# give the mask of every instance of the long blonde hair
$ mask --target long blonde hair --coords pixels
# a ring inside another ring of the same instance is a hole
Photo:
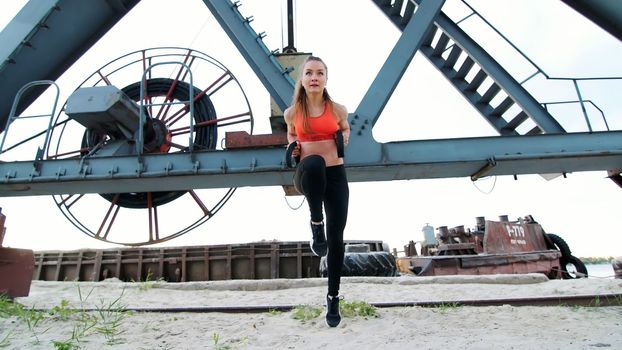
[[[327,66],[323,60],[316,56],[308,56],[299,68],[299,78],[296,83],[292,100],[292,104],[296,116],[301,111],[303,132],[310,133],[309,113],[306,90],[302,85],[302,76],[305,65],[310,61],[318,61],[323,65],[327,74],[328,74],[328,70]],[[329,108],[333,109],[333,101],[326,88],[324,88],[323,97],[324,102],[329,104]]]

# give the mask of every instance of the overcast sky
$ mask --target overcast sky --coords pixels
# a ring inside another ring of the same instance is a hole
[[[350,212],[344,239],[383,240],[400,251],[409,240],[422,240],[421,228],[427,223],[435,227],[464,225],[473,228],[477,215],[496,220],[499,215],[507,215],[512,219],[531,214],[543,225],[545,230],[563,236],[576,256],[622,256],[619,205],[621,190],[603,172],[571,173],[548,182],[539,175],[487,178],[473,183],[467,178],[397,181],[350,184]],[[162,0],[143,0],[58,80],[62,93],[60,104],[89,75],[102,65],[126,53],[145,48],[161,46],[190,47],[206,53],[220,61],[232,71],[246,92],[255,117],[256,133],[269,133],[269,95],[224,33],[201,0],[166,1]],[[329,66],[328,88],[334,99],[354,111],[400,34],[371,1],[298,0],[296,19],[296,45],[299,52],[310,52],[323,58]],[[622,76],[622,44],[557,0],[492,1],[468,1],[552,77]],[[496,136],[495,132],[474,109],[421,54],[417,54],[374,129],[374,137],[380,142],[437,138],[454,138],[476,136]],[[289,209],[280,187],[240,188],[221,211],[199,228],[164,245],[169,246],[238,243],[266,240],[296,241],[309,239],[307,203],[298,210]],[[83,235],[60,213],[51,197],[0,198],[1,211],[7,216],[5,245],[39,250],[113,247]],[[245,0],[240,9],[245,16],[254,16],[253,28],[268,35],[264,41],[270,49],[281,49],[285,40],[281,33],[285,0]],[[622,83],[618,81],[584,84],[584,99],[599,100],[611,129],[622,129],[619,93]],[[505,68],[522,80],[533,73],[533,69],[506,52],[505,48],[481,30],[473,18],[464,24],[488,51],[508,63]],[[574,100],[572,83],[544,82],[539,76],[526,84],[540,101]],[[579,107],[552,110],[557,119],[570,131],[586,131],[586,126]],[[0,2],[0,27],[4,26],[25,2],[16,0]],[[98,226],[106,212],[96,205],[85,221]],[[465,10],[452,0],[444,8],[454,19]],[[184,213],[175,202],[160,209],[182,218]],[[126,231],[145,235],[144,221]],[[207,201],[218,190],[197,191]],[[300,197],[290,198],[292,207],[300,204]],[[594,116],[594,127],[602,129],[602,122]]]

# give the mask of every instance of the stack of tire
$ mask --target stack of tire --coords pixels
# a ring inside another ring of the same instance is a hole
[[[388,248],[383,251],[370,251],[368,244],[346,244],[345,250],[341,276],[367,276],[390,277],[399,275],[394,256],[388,252]],[[327,277],[327,262],[326,257],[321,257],[319,269],[321,277]]]
[[[567,243],[558,235],[547,233],[546,236],[548,238],[547,243],[549,249],[555,249],[561,252],[560,264],[562,271],[562,279],[571,279],[588,277],[587,269],[584,263],[578,258],[572,255],[571,251]]]

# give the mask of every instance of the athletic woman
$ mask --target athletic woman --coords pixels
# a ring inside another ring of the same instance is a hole
[[[306,197],[309,206],[311,219],[310,225],[312,234],[311,249],[318,256],[327,256],[328,285],[326,323],[331,327],[335,327],[340,323],[339,304],[339,291],[341,271],[344,255],[343,233],[347,221],[349,190],[343,158],[338,155],[336,140],[336,132],[341,131],[344,146],[348,144],[350,132],[347,109],[332,100],[326,89],[327,77],[327,65],[319,58],[311,55],[304,62],[300,70],[300,77],[296,84],[292,104],[284,113],[288,134],[288,142],[296,144],[292,154],[301,158],[297,165],[294,177],[294,184],[297,190]],[[323,209],[326,215],[326,227],[324,223]]]

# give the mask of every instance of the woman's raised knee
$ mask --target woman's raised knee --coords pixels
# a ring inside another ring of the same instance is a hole
[[[318,155],[310,155],[302,159],[300,166],[301,165],[303,165],[304,169],[325,169],[326,167],[326,163],[323,157]]]

